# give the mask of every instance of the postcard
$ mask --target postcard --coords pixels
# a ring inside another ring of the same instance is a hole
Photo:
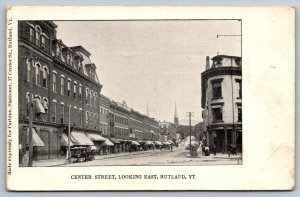
[[[7,8],[7,154],[6,166],[7,189],[11,191],[80,191],[197,190],[293,190],[295,182],[295,9],[291,7],[263,7],[137,6],[65,6],[13,6]]]

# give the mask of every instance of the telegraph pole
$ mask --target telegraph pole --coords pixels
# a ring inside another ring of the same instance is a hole
[[[191,142],[191,136],[192,132],[191,123],[191,117],[193,116],[193,112],[187,112],[188,117],[189,115],[189,119],[190,133],[190,153],[192,156]]]
[[[32,65],[33,61],[32,58],[29,59],[30,63],[30,73],[29,90],[29,123],[29,156],[28,167],[32,167],[33,165],[33,143],[32,138],[33,138],[32,134],[33,124],[33,113],[32,109],[33,107],[33,103],[32,96],[33,98],[32,83],[33,78],[32,75],[32,71],[33,67]]]

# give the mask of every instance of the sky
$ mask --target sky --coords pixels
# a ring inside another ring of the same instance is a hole
[[[70,47],[73,46],[81,45],[91,53],[91,61],[97,66],[97,72],[100,82],[103,86],[101,93],[113,100],[119,102],[126,101],[127,106],[132,108],[146,115],[148,105],[150,116],[160,121],[169,121],[173,122],[176,102],[179,119],[180,124],[188,124],[187,112],[194,112],[192,119],[192,124],[202,121],[201,115],[202,111],[201,104],[201,73],[205,70],[206,60],[206,56],[214,57],[218,54],[227,55],[241,56],[241,36],[222,36],[217,39],[217,35],[241,35],[241,21],[235,20],[175,20],[171,21],[158,21],[54,21],[58,25],[57,32],[57,38],[62,39],[63,43]]]

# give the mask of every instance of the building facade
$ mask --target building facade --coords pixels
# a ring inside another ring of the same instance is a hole
[[[99,102],[100,106],[100,110],[99,114],[100,118],[100,131],[102,136],[108,138],[106,137],[110,137],[110,99],[107,97],[101,94],[100,95]]]
[[[56,37],[56,31],[57,25],[51,21],[20,21],[18,25],[18,51],[19,55],[18,59],[19,91],[19,123],[20,159],[28,147],[28,132],[29,120],[33,120],[33,135],[34,159],[47,159],[59,157],[66,147],[65,137],[67,132],[69,121],[73,131],[80,132],[99,132],[99,97],[102,86],[100,83],[96,73],[96,67],[90,60],[90,53],[81,46],[69,47]],[[32,116],[28,115],[32,108]]]
[[[176,139],[176,135],[177,129],[176,125],[171,122],[162,121],[164,122],[159,122],[160,129],[161,139],[165,139],[173,141],[173,139]]]
[[[201,75],[202,89],[202,98],[201,105],[203,109],[202,115],[206,129],[207,137],[207,145],[211,147],[216,146],[217,152],[226,152],[229,145],[236,146],[240,151],[242,147],[242,75],[241,77],[242,62],[240,57],[222,55],[218,55],[212,58],[212,66],[210,66],[210,60],[207,56],[206,69]]]

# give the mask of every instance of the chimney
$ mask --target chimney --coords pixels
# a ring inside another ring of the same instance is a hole
[[[206,69],[207,71],[210,67],[210,61],[209,56],[206,56]]]

